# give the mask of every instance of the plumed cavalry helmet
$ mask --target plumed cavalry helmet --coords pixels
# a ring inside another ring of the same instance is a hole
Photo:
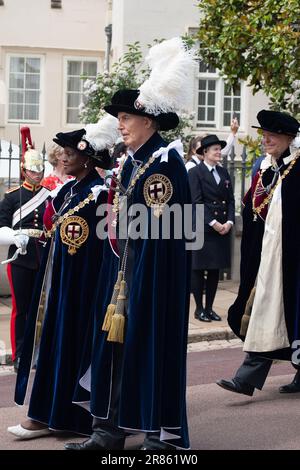
[[[20,129],[21,137],[22,152],[21,165],[21,170],[28,170],[38,172],[44,171],[44,163],[42,155],[33,147],[32,141],[29,127],[23,127]]]

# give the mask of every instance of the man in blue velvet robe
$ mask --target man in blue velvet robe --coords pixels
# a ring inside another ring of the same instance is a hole
[[[119,266],[108,242],[104,251],[104,259],[99,287],[104,301],[99,307],[91,368],[91,412],[94,417],[92,438],[82,443],[70,443],[65,446],[68,450],[124,449],[126,432],[141,431],[146,433],[144,449],[189,448],[186,414],[186,357],[189,307],[190,256],[186,249],[184,236],[175,237],[176,226],[171,216],[169,225],[170,237],[164,238],[162,231],[163,213],[174,204],[183,209],[184,204],[190,204],[190,191],[184,163],[176,148],[180,148],[180,142],[176,141],[168,147],[157,131],[175,128],[179,124],[176,113],[161,113],[154,116],[134,106],[139,94],[138,90],[121,90],[114,95],[111,105],[106,107],[106,111],[118,117],[121,132],[128,150],[128,157],[119,175],[119,186],[124,194],[117,193],[113,210],[118,216],[117,239],[119,254]],[[147,227],[142,224],[139,237],[133,237],[131,224],[124,236],[121,226],[123,221],[133,222],[132,214],[136,204],[142,205],[145,210]],[[120,291],[110,326],[107,323],[107,310],[117,279],[118,269],[126,289]],[[124,332],[114,331],[114,317],[121,322],[125,319]],[[158,222],[157,237],[151,235],[151,218]],[[124,197],[125,195],[128,211],[124,216]],[[120,308],[123,301],[124,311]]]

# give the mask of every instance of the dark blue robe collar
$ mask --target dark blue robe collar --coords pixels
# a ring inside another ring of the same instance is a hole
[[[71,182],[74,183],[70,186],[73,188],[73,192],[75,193],[79,192],[81,188],[87,186],[93,181],[97,179],[99,180],[99,183],[103,182],[103,180],[99,175],[95,169],[93,169],[83,178],[79,181],[75,180]]]
[[[165,140],[156,132],[133,154],[133,158],[140,161],[145,162],[150,158],[153,153],[161,147],[163,147],[167,146],[167,144]]]
[[[153,153],[161,147],[167,146],[166,142],[156,131],[133,155],[129,154],[122,171],[122,183],[125,188],[127,188],[134,168],[135,168],[132,162],[134,160],[143,164],[151,157]]]

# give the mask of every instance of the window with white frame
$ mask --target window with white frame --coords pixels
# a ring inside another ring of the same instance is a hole
[[[241,83],[234,90],[222,80],[215,67],[206,65],[201,59],[199,62],[198,85],[198,94],[196,120],[196,127],[201,128],[216,128],[220,129],[224,127],[229,127],[232,119],[235,115],[240,122],[241,108]]]
[[[8,121],[31,121],[36,122],[40,120],[40,108],[41,64],[41,58],[34,56],[19,56],[13,55],[9,57],[9,70],[8,105]]]
[[[97,73],[97,60],[87,60],[67,59],[67,71],[66,100],[66,123],[71,124],[75,124],[80,122],[79,117],[79,106],[81,102],[85,103],[85,97],[83,94],[83,88],[84,80],[80,77],[84,76],[89,79],[95,80]]]
[[[218,95],[218,84],[219,78],[215,68],[211,66],[208,66],[200,59],[199,64],[198,98],[197,126],[198,127],[216,127],[216,107]]]
[[[233,116],[237,118],[240,123],[241,100],[241,84],[239,83],[234,90],[227,84],[224,84],[223,105],[223,126],[230,126],[231,121]]]

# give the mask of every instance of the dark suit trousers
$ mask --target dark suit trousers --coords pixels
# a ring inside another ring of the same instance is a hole
[[[115,342],[113,353],[113,365],[112,388],[108,419],[102,419],[94,417],[92,426],[93,428],[92,440],[93,440],[103,447],[110,450],[115,450],[124,449],[126,435],[126,431],[118,427],[118,417],[122,370],[123,352],[123,345]],[[174,449],[174,447],[160,440],[160,432],[150,432],[146,434],[143,445],[150,449],[155,449],[159,450],[168,449]]]
[[[113,348],[113,363],[112,386],[110,404],[109,408],[108,419],[102,419],[94,417],[92,426],[93,428],[93,433],[91,438],[100,445],[105,448],[111,450],[123,449],[124,447],[126,434],[124,430],[118,427],[118,419],[119,403],[121,383],[122,366],[123,356],[123,345],[118,343],[114,343]]]
[[[270,369],[272,364],[272,360],[259,356],[247,353],[244,361],[237,371],[234,378],[241,382],[245,382],[250,385],[260,390],[262,389]]]

